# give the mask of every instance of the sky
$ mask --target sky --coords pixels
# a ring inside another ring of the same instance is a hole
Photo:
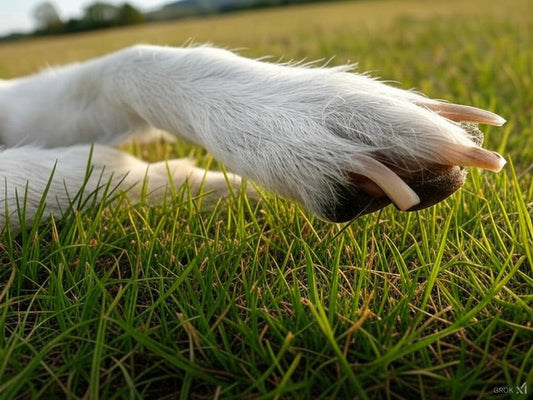
[[[16,31],[19,32],[27,32],[35,29],[35,21],[32,15],[34,8],[39,4],[46,0],[0,0],[0,36]],[[97,0],[50,0],[63,20],[81,17],[86,6],[93,4]],[[164,4],[171,2],[171,0],[104,0],[104,2],[111,4],[121,4],[126,2],[143,11],[150,10]]]

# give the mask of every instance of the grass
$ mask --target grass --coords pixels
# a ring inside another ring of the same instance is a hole
[[[527,381],[529,394],[533,389],[533,229],[532,217],[533,113],[533,17],[527,1],[422,2],[407,0],[326,4],[245,13],[74,36],[42,39],[0,45],[0,75],[7,77],[30,72],[45,64],[89,57],[137,41],[180,45],[189,37],[233,48],[248,47],[245,55],[273,54],[274,58],[334,58],[333,65],[358,60],[361,69],[424,91],[431,96],[492,109],[509,119],[504,128],[486,128],[486,147],[501,151],[511,163],[499,175],[472,170],[464,188],[443,203],[418,213],[401,213],[389,208],[346,225],[324,224],[288,201],[266,194],[261,208],[250,205],[242,193],[220,204],[212,212],[198,213],[194,201],[180,201],[180,189],[162,206],[131,205],[123,198],[115,208],[103,205],[31,228],[16,237],[4,233],[0,242],[0,399],[52,398],[132,398],[260,398],[390,398],[527,398],[516,390]],[[131,152],[151,159],[192,154],[204,165],[212,161],[203,151],[186,144],[156,143],[129,147]]]

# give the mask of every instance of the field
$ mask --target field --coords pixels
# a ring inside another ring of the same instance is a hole
[[[297,206],[267,193],[260,208],[252,206],[242,194],[221,203],[213,212],[197,213],[194,202],[174,197],[163,206],[130,205],[125,199],[118,207],[100,207],[47,222],[15,237],[7,233],[0,237],[0,399],[60,398],[73,399],[177,399],[299,399],[366,398],[373,399],[506,398],[525,399],[533,390],[533,10],[530,0],[417,1],[417,0],[348,2],[281,8],[77,35],[0,44],[0,78],[29,74],[45,66],[92,57],[137,42],[181,45],[190,39],[236,49],[250,58],[270,54],[273,60],[330,59],[332,65],[358,61],[358,68],[407,88],[418,88],[429,96],[493,110],[509,120],[503,128],[483,127],[486,136],[485,147],[499,151],[510,162],[500,174],[471,170],[464,188],[441,204],[418,213],[400,213],[391,207],[343,226],[318,221]],[[219,167],[204,151],[185,143],[159,143],[131,145],[129,151],[152,160],[184,155],[197,158],[199,164]]]

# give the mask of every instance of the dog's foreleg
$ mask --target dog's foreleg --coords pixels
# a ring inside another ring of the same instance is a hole
[[[78,209],[119,191],[126,191],[130,200],[134,202],[144,198],[150,203],[160,203],[172,188],[178,188],[187,182],[188,188],[183,194],[195,196],[201,194],[203,203],[213,203],[218,199],[229,195],[228,183],[235,188],[239,188],[242,180],[237,176],[195,168],[189,160],[175,160],[152,163],[147,163],[123,152],[106,146],[77,145],[63,148],[45,149],[26,146],[6,149],[0,152],[0,176],[3,180],[0,184],[0,230],[8,224],[15,232],[22,226],[31,226],[40,208],[44,207],[43,216],[45,218],[52,214],[59,217],[71,208]]]
[[[205,125],[209,124],[212,133],[218,130],[226,131],[231,117],[224,114],[233,112],[232,101],[237,108],[243,102],[242,95],[252,95],[257,86],[244,87],[258,76],[257,66],[264,64],[251,61],[222,50],[207,47],[191,48],[170,48],[154,46],[134,46],[105,56],[80,63],[51,68],[27,77],[0,82],[0,144],[10,147],[27,144],[48,147],[60,147],[83,143],[115,144],[121,141],[124,137],[151,127],[155,127],[185,138],[204,147],[211,142],[205,136]],[[217,118],[224,115],[223,126],[213,125]],[[260,105],[260,98],[256,98],[252,108]]]
[[[181,136],[207,149],[230,170],[248,178],[267,189],[299,202],[316,215],[330,221],[344,221],[379,209],[392,202],[401,210],[419,210],[442,200],[460,188],[465,180],[464,167],[478,167],[499,171],[505,163],[502,157],[480,148],[483,134],[467,122],[501,125],[505,120],[489,112],[429,100],[415,93],[393,88],[363,75],[347,73],[347,68],[313,68],[266,63],[241,57],[228,51],[206,47],[176,49],[151,46],[135,46],[104,57],[9,83],[0,87],[0,140],[5,144],[38,143],[44,146],[63,146],[82,142],[107,143],[117,141],[121,135],[150,126]]]

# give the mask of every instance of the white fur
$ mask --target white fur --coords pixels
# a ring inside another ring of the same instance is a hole
[[[35,75],[10,81],[0,81],[0,144],[6,147],[0,154],[0,228],[6,224],[6,216],[10,214],[10,224],[16,227],[17,197],[27,196],[26,222],[31,222],[54,166],[55,170],[46,201],[46,214],[61,214],[70,204],[70,199],[82,188],[92,144],[96,144],[91,161],[94,170],[83,190],[87,195],[109,180],[137,200],[146,176],[149,184],[148,192],[157,199],[170,183],[166,163],[148,164],[110,147],[131,134],[154,127],[185,138],[207,149],[232,171],[249,178],[268,189],[302,203],[311,211],[323,217],[323,208],[333,207],[338,184],[346,184],[346,171],[359,171],[358,154],[371,156],[377,151],[386,152],[392,160],[411,160],[405,164],[445,163],[438,151],[443,144],[475,146],[468,134],[459,126],[416,104],[426,100],[421,96],[385,85],[366,76],[351,73],[345,68],[317,68],[274,64],[247,59],[228,51],[208,47],[176,48],[137,46],[82,63],[47,70]],[[169,165],[174,187],[188,180],[198,190],[205,173],[180,160],[172,160]],[[209,172],[204,184],[217,195],[227,195],[224,176]],[[234,176],[236,186],[240,178]]]

